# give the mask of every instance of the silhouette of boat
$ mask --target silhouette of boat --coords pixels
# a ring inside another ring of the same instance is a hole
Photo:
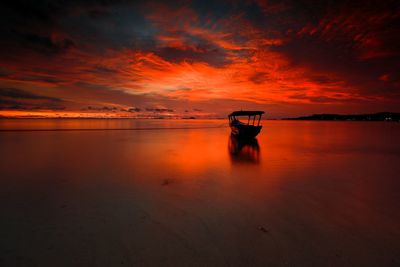
[[[264,111],[235,111],[228,115],[229,121],[229,125],[231,129],[233,135],[239,138],[253,138],[257,136],[260,132],[262,128],[261,124],[260,126],[261,115],[264,114]],[[241,121],[236,117],[247,117],[247,123]]]

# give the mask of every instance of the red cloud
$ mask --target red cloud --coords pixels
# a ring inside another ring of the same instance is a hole
[[[221,18],[201,17],[191,6],[173,7],[161,4],[147,4],[143,9],[145,19],[155,28],[148,46],[136,44],[98,49],[95,42],[79,46],[79,40],[52,55],[34,52],[24,47],[20,48],[19,52],[3,56],[3,64],[0,70],[0,85],[4,88],[19,88],[29,92],[61,99],[67,108],[65,114],[83,114],[82,106],[113,107],[108,111],[90,113],[98,115],[126,116],[126,110],[134,106],[174,110],[173,114],[183,114],[186,104],[207,105],[211,101],[219,102],[213,107],[218,111],[223,101],[227,106],[233,101],[259,107],[279,104],[289,106],[313,105],[338,107],[344,104],[377,101],[384,103],[395,98],[392,93],[383,94],[377,89],[384,81],[386,86],[397,86],[389,74],[392,70],[384,69],[370,81],[368,74],[357,75],[350,71],[341,71],[346,65],[333,66],[328,53],[326,60],[305,42],[298,53],[302,56],[297,59],[292,53],[296,44],[304,39],[318,41],[317,45],[331,45],[337,50],[352,51],[341,55],[356,55],[351,62],[368,70],[367,65],[361,65],[361,61],[390,57],[396,53],[388,43],[399,30],[383,27],[395,17],[388,11],[371,12],[345,10],[341,13],[329,12],[314,22],[303,22],[284,29],[265,27],[242,12]],[[287,5],[272,5],[258,0],[261,13],[268,16],[278,15],[292,9]],[[48,33],[48,44],[62,47],[66,40],[72,40],[72,35],[58,29]],[[316,59],[322,67],[317,67],[310,62]],[[282,25],[288,25],[292,21],[282,19]]]

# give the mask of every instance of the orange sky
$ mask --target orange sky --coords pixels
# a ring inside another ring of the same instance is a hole
[[[26,6],[7,5],[2,12],[0,67],[0,116],[107,117],[223,117],[234,109],[264,109],[270,119],[316,113],[358,113],[388,111],[399,111],[399,45],[399,29],[392,25],[400,19],[391,2],[358,5],[342,3],[318,5],[304,1],[237,1],[221,2],[187,1],[165,4],[161,2],[141,3],[118,2],[111,4],[77,2],[73,4],[44,5],[40,2],[25,3]]]

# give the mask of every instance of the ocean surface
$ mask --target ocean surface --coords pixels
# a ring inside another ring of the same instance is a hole
[[[376,122],[263,121],[264,128],[256,141],[240,142],[230,137],[230,131],[225,120],[175,120],[83,119],[35,120],[0,120],[0,266],[296,266],[400,266],[400,123]]]

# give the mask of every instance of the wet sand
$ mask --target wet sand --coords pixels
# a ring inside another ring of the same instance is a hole
[[[3,122],[0,122],[0,129],[58,129],[58,131],[0,131],[0,212],[0,266],[400,266],[400,124],[394,123],[265,121],[265,127],[256,142],[244,143],[230,139],[228,127],[220,127],[225,121],[106,121],[41,121],[39,126],[35,121]],[[116,128],[191,128],[196,129],[63,131],[70,128],[118,129]],[[218,128],[202,129],[204,125]]]

